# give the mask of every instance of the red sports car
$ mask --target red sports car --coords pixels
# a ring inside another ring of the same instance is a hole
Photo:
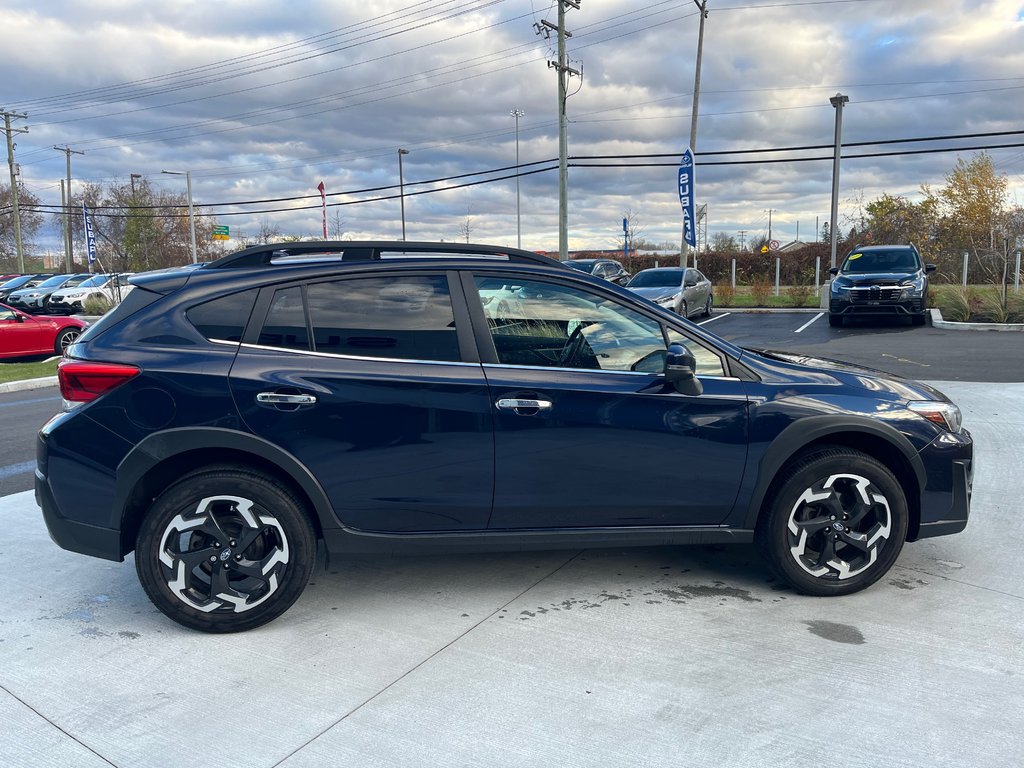
[[[57,317],[35,316],[21,312],[4,304],[0,304],[0,360],[26,356],[35,356],[49,354],[63,354],[64,350],[81,334],[86,324],[78,319],[70,317]]]

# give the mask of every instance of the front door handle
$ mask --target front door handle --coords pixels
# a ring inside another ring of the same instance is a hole
[[[293,405],[297,406],[306,405],[314,405],[317,401],[316,396],[308,394],[292,394],[273,392],[262,392],[256,395],[257,402],[272,405]]]
[[[534,415],[539,412],[551,409],[554,404],[550,401],[537,399],[519,398],[503,398],[496,401],[495,405],[498,409],[512,411],[519,415]]]

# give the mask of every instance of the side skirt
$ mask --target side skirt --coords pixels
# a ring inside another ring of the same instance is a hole
[[[567,549],[574,548],[601,548],[736,543],[751,543],[755,532],[749,530],[710,526],[706,527],[665,527],[534,530],[522,531],[484,531],[449,533],[429,533],[387,534],[358,531],[351,529],[329,529],[324,531],[325,543],[330,554],[409,554]]]

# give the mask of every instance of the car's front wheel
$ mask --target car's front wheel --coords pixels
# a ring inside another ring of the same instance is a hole
[[[828,320],[830,327],[842,327],[844,323],[843,316],[837,314],[829,313]]]
[[[285,487],[272,478],[245,468],[219,467],[189,473],[158,496],[141,525],[136,548],[136,569],[145,591],[157,608],[171,619],[189,628],[216,633],[243,631],[263,625],[280,615],[296,601],[308,582],[315,557],[315,535],[304,505]]]
[[[56,354],[63,355],[69,346],[71,346],[82,332],[76,328],[66,328],[59,333],[56,338],[54,344],[54,350]]]
[[[848,594],[866,588],[884,575],[897,559],[907,534],[908,510],[904,491],[891,471],[875,459],[858,451],[842,448],[820,449],[795,461],[784,472],[777,490],[756,531],[756,543],[778,575],[801,593],[826,596]]]

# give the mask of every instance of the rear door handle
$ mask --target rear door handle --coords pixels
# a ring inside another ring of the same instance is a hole
[[[317,402],[316,396],[307,394],[291,394],[272,392],[262,392],[256,395],[257,402],[265,404],[276,405],[311,405]]]
[[[498,409],[512,411],[520,415],[534,415],[541,411],[550,410],[554,404],[550,401],[537,399],[517,398],[503,398],[496,401],[495,405]]]

